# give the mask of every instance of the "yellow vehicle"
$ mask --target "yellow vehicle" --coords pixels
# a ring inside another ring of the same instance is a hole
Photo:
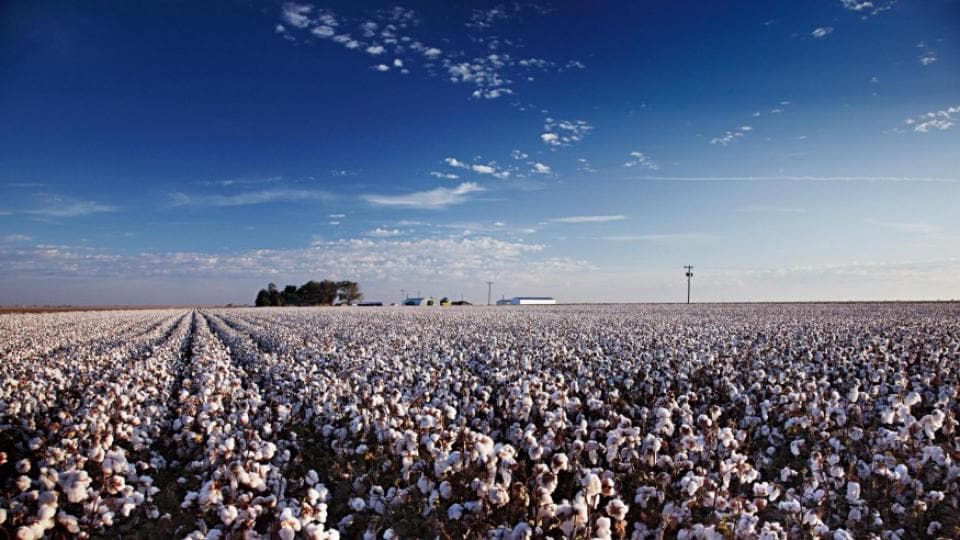
[[[450,300],[446,297],[444,297],[440,300],[439,305],[442,307],[449,307],[451,304]]]

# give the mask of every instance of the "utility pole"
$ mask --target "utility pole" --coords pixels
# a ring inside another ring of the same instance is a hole
[[[488,299],[487,306],[491,305],[491,300],[492,286],[493,282],[491,281],[487,281],[488,287]]]
[[[403,303],[407,298],[406,291],[405,289],[401,289],[402,299],[401,303]]]
[[[687,265],[683,267],[686,269],[687,285],[688,285],[687,290],[687,304],[690,304],[690,300],[691,278],[694,276],[692,271],[693,267],[691,265]]]

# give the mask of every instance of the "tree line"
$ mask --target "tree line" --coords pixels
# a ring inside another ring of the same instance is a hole
[[[333,281],[329,280],[317,281],[312,280],[300,286],[287,285],[280,291],[274,283],[268,284],[267,288],[259,290],[255,302],[255,306],[299,306],[332,305],[339,302],[349,304],[359,301],[363,296],[357,283],[350,281]]]

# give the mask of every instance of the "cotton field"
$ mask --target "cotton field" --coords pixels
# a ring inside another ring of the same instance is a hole
[[[380,539],[417,538],[764,538],[955,538],[960,536],[959,438],[960,306],[953,304],[852,304],[848,305],[522,307],[484,308],[286,308],[82,312],[0,315],[0,528],[11,538],[99,537]]]

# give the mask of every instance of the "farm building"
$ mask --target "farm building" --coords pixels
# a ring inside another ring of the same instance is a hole
[[[556,300],[551,297],[513,297],[509,302],[510,305],[552,305],[556,304]]]
[[[434,299],[429,297],[417,297],[415,298],[408,298],[404,301],[403,305],[408,306],[434,306]]]

